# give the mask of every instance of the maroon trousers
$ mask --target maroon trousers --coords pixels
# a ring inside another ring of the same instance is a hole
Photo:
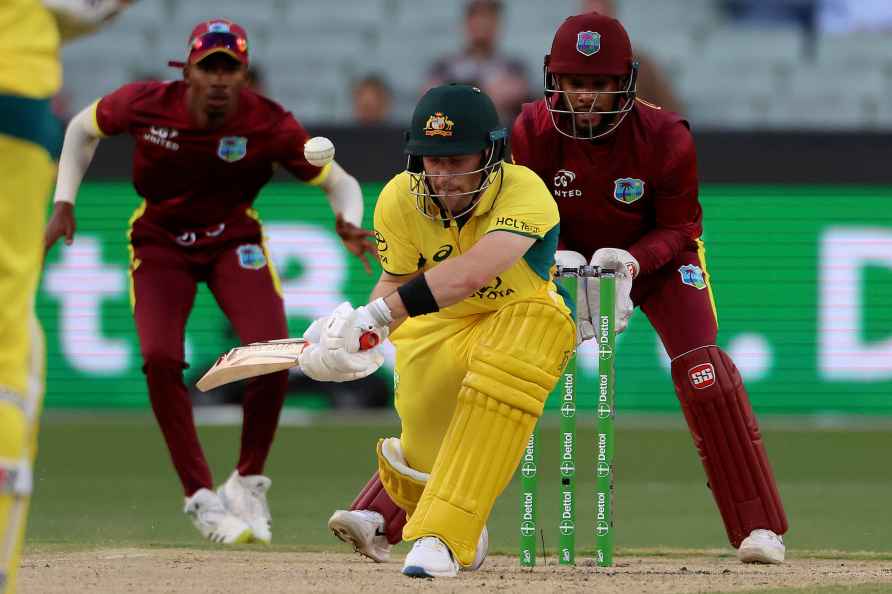
[[[678,270],[683,267],[695,267],[705,274],[697,252],[682,252],[669,263],[654,273],[640,277],[633,282],[631,297],[635,305],[643,311],[660,338],[671,359],[694,348],[716,344],[718,328],[709,287],[698,282],[698,275],[696,269],[688,268],[685,274]]]
[[[786,516],[757,422],[739,372],[730,357],[716,346],[717,324],[704,263],[697,252],[683,252],[661,270],[633,282],[632,299],[642,309],[657,332],[670,358],[674,386],[731,544],[735,547],[754,529],[768,529],[783,535],[788,529]]]
[[[173,462],[187,497],[201,488],[213,488],[212,476],[195,430],[191,404],[181,371],[186,367],[184,348],[184,330],[200,282],[205,282],[243,343],[287,338],[287,328],[283,301],[266,252],[261,243],[262,234],[259,223],[245,216],[223,228],[172,233],[142,217],[134,223],[131,234],[133,253],[131,268],[134,301],[133,308],[152,408],[163,434]],[[245,389],[240,455],[237,468],[241,475],[261,474],[274,437],[287,385],[287,371],[249,380]]]

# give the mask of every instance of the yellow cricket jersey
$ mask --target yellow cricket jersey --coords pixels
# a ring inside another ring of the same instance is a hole
[[[405,275],[428,270],[445,260],[457,257],[468,251],[486,234],[495,231],[506,231],[536,238],[535,242],[517,263],[466,299],[439,312],[441,317],[456,318],[491,312],[513,301],[557,293],[552,277],[559,232],[559,216],[556,203],[540,178],[527,167],[505,163],[502,172],[485,191],[469,219],[460,229],[454,221],[431,220],[416,209],[416,198],[410,191],[410,174],[406,172],[395,175],[382,190],[375,208],[374,223],[380,263],[384,270],[393,275]],[[565,297],[564,300],[569,308],[572,302]]]
[[[40,0],[1,0],[0,5],[0,69],[0,95],[5,94],[41,99],[53,96],[60,89],[62,79],[59,55],[60,37],[56,21]]]
[[[0,136],[35,145],[46,150],[50,157],[55,157],[61,148],[62,132],[61,124],[52,113],[50,102],[61,86],[61,68],[59,58],[60,37],[55,19],[39,0],[0,0]]]

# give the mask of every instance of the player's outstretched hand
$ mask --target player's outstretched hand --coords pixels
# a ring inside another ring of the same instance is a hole
[[[377,258],[376,245],[374,241],[374,232],[354,225],[344,220],[341,214],[337,214],[336,219],[336,231],[339,236],[348,250],[360,259],[367,273],[371,274],[372,269],[368,259],[368,253]]]
[[[76,223],[73,205],[67,202],[55,202],[54,209],[45,231],[45,252],[49,251],[59,238],[65,236],[65,245],[71,245],[73,240],[76,229]]]

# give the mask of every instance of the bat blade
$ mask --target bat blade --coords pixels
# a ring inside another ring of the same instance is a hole
[[[234,348],[218,359],[195,385],[204,392],[229,383],[292,368],[299,365],[299,355],[310,344],[302,339],[285,339],[266,342],[256,343]]]

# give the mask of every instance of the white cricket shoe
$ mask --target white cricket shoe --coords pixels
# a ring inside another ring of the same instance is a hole
[[[328,526],[335,536],[345,542],[352,545],[355,551],[379,563],[383,563],[389,560],[391,546],[386,537],[384,530],[384,518],[380,513],[364,510],[337,510],[328,521]]]
[[[189,497],[185,501],[184,513],[190,516],[194,525],[204,537],[214,542],[222,544],[238,544],[250,542],[252,535],[251,529],[245,522],[226,510],[219,496],[208,489],[202,488]]]
[[[487,527],[484,526],[479,538],[474,561],[470,566],[461,568],[462,571],[476,571],[482,566],[486,559],[488,554],[488,548],[489,544]]]
[[[459,570],[459,565],[446,544],[437,537],[427,536],[416,540],[405,560],[402,573],[410,577],[430,578],[437,577],[457,577]]]
[[[268,544],[271,542],[271,517],[267,501],[266,494],[271,485],[271,479],[262,475],[239,476],[238,471],[234,471],[223,485],[218,488],[217,492],[227,510],[239,518],[249,526],[255,540]]]
[[[785,558],[785,545],[782,537],[769,530],[763,529],[755,529],[742,541],[737,553],[738,560],[745,563],[782,564]]]

